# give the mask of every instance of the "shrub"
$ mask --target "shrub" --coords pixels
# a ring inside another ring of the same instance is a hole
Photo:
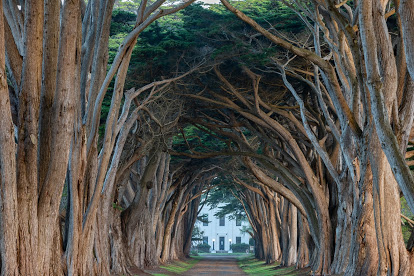
[[[231,249],[232,249],[234,253],[244,253],[249,249],[249,245],[245,243],[242,243],[238,244],[233,244],[231,245]]]
[[[198,251],[196,250],[191,250],[190,253],[191,256],[199,256]]]
[[[255,246],[255,240],[252,238],[250,238],[249,241],[249,245],[251,246]]]
[[[207,244],[203,243],[199,244],[197,246],[198,251],[201,252],[206,253],[210,252],[210,248],[211,246]]]

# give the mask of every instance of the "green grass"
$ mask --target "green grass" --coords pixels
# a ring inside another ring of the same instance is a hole
[[[294,266],[288,267],[281,267],[283,268],[278,267],[279,263],[275,263],[267,265],[266,266],[265,261],[261,260],[254,259],[253,257],[246,257],[244,258],[239,258],[239,265],[245,273],[249,275],[272,276],[290,276],[309,275],[310,269],[296,270]]]
[[[191,258],[193,259],[189,259],[186,261],[176,261],[170,264],[162,266],[159,267],[162,268],[170,272],[178,274],[185,272],[190,269],[197,263],[200,261],[197,259],[195,259]],[[152,274],[155,275],[159,276],[163,276],[166,274]]]

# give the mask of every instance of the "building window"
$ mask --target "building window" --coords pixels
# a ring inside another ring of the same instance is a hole
[[[225,216],[223,216],[219,218],[219,226],[225,226]]]
[[[236,218],[236,226],[241,226],[241,219],[240,218]]]
[[[203,236],[203,244],[208,244],[208,236]]]
[[[208,226],[208,214],[204,214],[203,217],[204,221],[203,219],[203,226]]]
[[[236,237],[236,244],[241,244],[241,237]]]

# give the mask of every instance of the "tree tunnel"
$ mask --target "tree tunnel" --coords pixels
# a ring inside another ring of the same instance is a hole
[[[70,1],[34,1],[0,0],[0,114],[0,231],[1,275],[132,275],[142,273],[142,269],[189,256],[195,224],[206,201],[227,203],[222,211],[237,217],[243,214],[251,226],[250,233],[255,242],[255,256],[269,263],[280,262],[281,266],[309,267],[314,275],[413,275],[414,182],[410,167],[414,150],[412,127],[414,115],[413,1],[266,0],[220,1],[221,4],[208,5],[191,0],[123,1],[108,0]]]

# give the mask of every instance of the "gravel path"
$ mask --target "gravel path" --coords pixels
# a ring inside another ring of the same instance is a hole
[[[210,255],[206,255],[192,268],[186,272],[182,274],[187,276],[198,275],[208,275],[212,276],[223,275],[247,275],[239,267],[237,263],[237,258],[230,256]]]

